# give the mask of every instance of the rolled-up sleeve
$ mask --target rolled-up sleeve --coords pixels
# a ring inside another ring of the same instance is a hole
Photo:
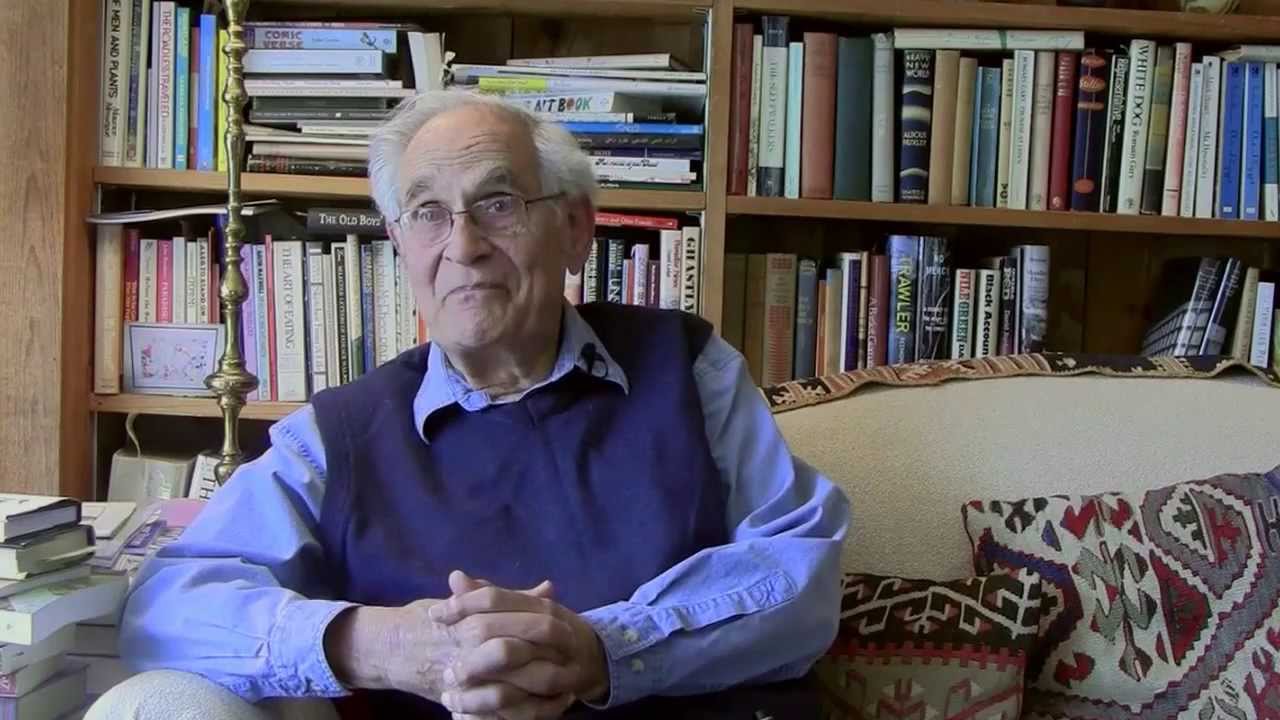
[[[791,454],[740,354],[719,337],[712,337],[696,362],[695,371],[711,452],[730,493],[726,511],[731,542],[697,553],[639,588],[628,600],[588,611],[584,616],[601,637],[608,658],[611,687],[607,705],[617,705],[649,695],[688,695],[714,691],[742,683],[778,681],[802,676],[834,640],[840,601],[840,550],[851,519],[847,497],[822,474]]]
[[[271,448],[259,458],[241,467],[213,497],[181,538],[163,548],[140,569],[121,618],[120,648],[123,659],[138,670],[168,668],[201,674],[252,702],[268,697],[339,696],[347,692],[334,675],[326,659],[322,640],[330,620],[352,604],[333,600],[333,589],[323,581],[329,576],[316,532],[325,488],[324,456],[312,407],[305,406],[271,428]]]

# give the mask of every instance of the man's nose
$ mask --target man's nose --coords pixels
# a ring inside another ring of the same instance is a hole
[[[456,215],[451,234],[446,243],[445,252],[445,257],[452,262],[464,265],[473,264],[487,255],[491,252],[492,247],[487,237],[477,227],[469,215],[465,214]]]

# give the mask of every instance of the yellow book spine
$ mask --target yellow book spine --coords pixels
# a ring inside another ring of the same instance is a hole
[[[224,52],[229,36],[227,30],[219,29],[218,34],[216,57],[217,61],[217,71],[215,91],[217,100],[216,167],[219,172],[228,172],[226,141],[228,125],[228,107],[224,99],[224,93],[227,80],[227,59]]]
[[[548,82],[545,78],[527,77],[481,77],[479,81],[479,88],[483,91],[546,91],[548,87]]]

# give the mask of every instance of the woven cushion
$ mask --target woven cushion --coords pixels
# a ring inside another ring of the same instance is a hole
[[[1280,614],[1276,613],[1280,590],[1280,470],[1264,474],[1223,475],[1140,493],[1028,498],[1011,501],[973,501],[964,508],[964,521],[973,546],[976,572],[1030,570],[1040,575],[1043,593],[1040,638],[1029,662],[1026,718],[1274,718],[1280,694]]]
[[[813,670],[821,688],[825,719],[884,718],[1017,718],[1022,701],[1024,669],[1028,650],[1038,631],[1040,604],[1039,581],[1031,573],[1023,573],[940,582],[869,575],[845,575],[841,619],[836,640]]]

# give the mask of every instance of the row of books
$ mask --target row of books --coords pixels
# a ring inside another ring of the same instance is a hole
[[[701,228],[697,226],[681,226],[675,217],[647,216],[600,212],[596,219],[597,235],[594,239],[584,269],[566,274],[565,297],[573,303],[602,301],[687,311],[697,313],[699,308],[701,250]]]
[[[225,170],[226,160],[221,141],[226,129],[226,106],[216,98],[226,76],[226,59],[221,51],[227,41],[226,29],[219,29],[216,14],[205,13],[175,0],[103,0],[102,69],[99,116],[99,161],[101,165],[136,167],[208,170]]]
[[[890,364],[1043,351],[1048,327],[1050,248],[1042,245],[1018,245],[1005,256],[985,258],[979,267],[955,268],[948,237],[891,235],[880,251],[843,252],[828,261],[789,253],[748,254],[728,253],[725,262],[724,338],[744,353],[753,380],[763,385]]]
[[[452,64],[448,69],[450,85],[464,89],[504,96],[549,121],[563,125],[591,157],[597,179],[605,188],[689,189],[702,186],[706,73],[688,70],[683,61],[667,53],[552,58],[515,58],[502,65]]]
[[[1238,257],[1178,257],[1163,264],[1151,306],[1155,318],[1144,338],[1142,352],[1148,355],[1229,355],[1259,368],[1280,367],[1280,313],[1276,312],[1280,271],[1251,267]]]
[[[247,171],[348,176],[366,176],[369,134],[384,120],[393,104],[420,91],[442,88],[444,59],[441,34],[424,32],[417,25],[341,21],[259,21],[246,25],[245,90],[252,103],[245,132],[248,148]]]

